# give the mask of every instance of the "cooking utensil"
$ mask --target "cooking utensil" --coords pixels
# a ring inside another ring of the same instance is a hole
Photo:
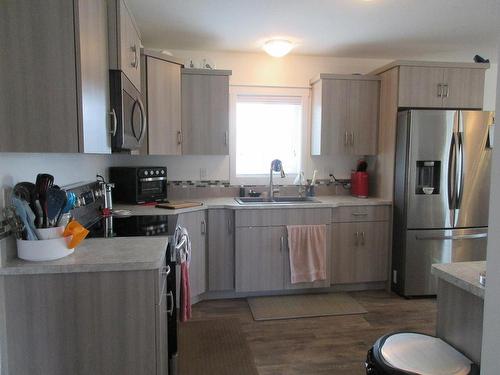
[[[51,174],[38,174],[36,180],[35,187],[35,191],[37,198],[40,202],[43,211],[43,215],[42,226],[47,227],[48,224],[47,219],[47,190],[53,186],[54,178]]]
[[[35,225],[38,229],[39,228],[43,226],[43,210],[40,202],[37,198],[35,201],[35,212],[34,210],[35,216]]]
[[[18,217],[14,208],[12,207],[5,207],[3,210],[3,214],[5,219],[9,225],[11,231],[15,236],[18,239],[22,239],[23,237],[24,228],[22,223]]]
[[[23,201],[27,204],[24,204],[22,200],[17,197],[13,196],[11,199],[11,203],[19,219],[21,220],[23,228],[23,239],[31,241],[38,240],[38,237],[32,228],[31,217],[32,212],[28,215],[27,209],[31,211],[27,202]]]
[[[55,226],[57,222],[60,218],[63,209],[66,205],[67,202],[66,191],[52,187],[47,190],[47,198],[46,207],[47,221],[49,226]]]
[[[362,160],[359,160],[357,166],[357,172],[366,172],[368,165],[366,161]]]
[[[35,184],[34,184],[30,182],[20,182],[15,185],[13,191],[14,195],[27,202],[31,204],[33,202],[33,198],[35,193]]]

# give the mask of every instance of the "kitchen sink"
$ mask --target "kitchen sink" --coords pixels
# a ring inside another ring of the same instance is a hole
[[[272,199],[265,197],[245,197],[235,198],[235,201],[241,205],[254,204],[285,204],[308,203],[321,203],[320,201],[312,197],[288,196],[277,196]]]

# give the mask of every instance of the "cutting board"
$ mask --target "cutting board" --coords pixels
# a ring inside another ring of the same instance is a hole
[[[156,206],[157,208],[172,209],[178,209],[189,208],[193,207],[202,206],[203,204],[202,202],[184,201],[169,201],[171,202],[157,204]]]

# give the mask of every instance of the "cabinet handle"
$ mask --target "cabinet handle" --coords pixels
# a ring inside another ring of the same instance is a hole
[[[228,143],[228,131],[225,131],[224,136],[224,143],[227,147]]]
[[[366,213],[352,213],[352,216],[357,217],[363,217],[369,215]]]
[[[168,315],[172,316],[174,311],[174,303],[173,292],[171,291],[166,294],[167,298],[168,297],[166,313],[167,311]],[[167,306],[169,305],[168,301],[170,301],[170,308]]]
[[[283,252],[284,244],[284,236],[281,236],[280,239],[280,252]]]
[[[437,85],[437,97],[438,97],[442,98],[443,90],[443,86],[441,83]]]
[[[229,217],[227,220],[228,229],[227,227],[228,231],[228,234],[232,234],[232,229],[231,220]]]
[[[361,245],[364,246],[365,244],[365,234],[363,230],[361,233]]]
[[[348,133],[349,132],[345,131],[344,141],[344,145],[347,146],[348,144]]]
[[[117,129],[117,118],[116,114],[115,109],[112,109],[109,113],[112,119],[111,126],[111,128],[109,132],[113,137],[116,135]]]
[[[352,131],[350,135],[351,140],[350,144],[352,145],[350,146],[354,146],[354,134]]]
[[[131,66],[136,69],[138,68],[138,63],[137,46],[135,45],[133,46],[131,46],[131,50],[134,54],[134,59],[131,63]]]
[[[355,235],[355,246],[358,246],[359,242],[359,232],[356,232]]]
[[[183,141],[182,137],[182,133],[183,132],[179,131],[177,133],[177,141],[178,145],[182,145],[182,141]]]
[[[205,220],[202,220],[201,223],[201,233],[202,235],[206,234],[206,224]]]
[[[444,97],[447,98],[449,97],[449,88],[448,84],[444,84],[443,87],[444,85]]]

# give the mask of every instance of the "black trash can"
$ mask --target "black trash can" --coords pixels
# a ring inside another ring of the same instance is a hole
[[[442,340],[433,336],[411,332],[399,332],[386,335],[378,339],[372,348],[368,351],[366,363],[366,375],[415,375],[419,374],[432,375],[479,375],[479,367],[461,353]]]

